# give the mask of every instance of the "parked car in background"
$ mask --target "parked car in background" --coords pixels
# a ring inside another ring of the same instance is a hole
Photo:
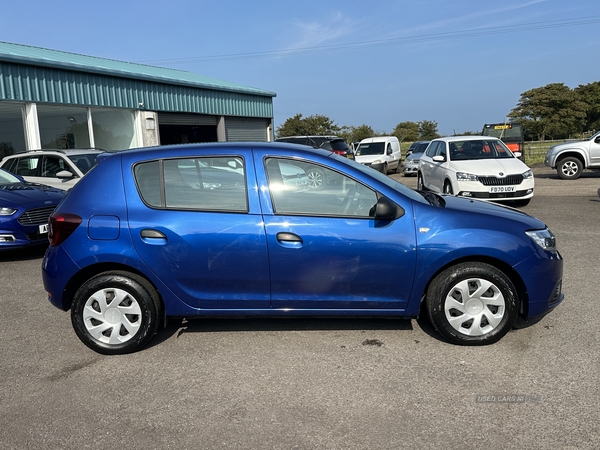
[[[506,122],[500,123],[484,124],[481,135],[486,136],[496,137],[503,141],[508,148],[514,153],[519,152],[523,153],[524,141],[522,126],[520,122]]]
[[[557,173],[562,179],[571,180],[579,178],[584,169],[600,170],[600,131],[586,140],[580,141],[571,141],[553,146],[548,149],[544,162],[546,166],[556,169]]]
[[[417,145],[413,147],[413,151],[405,158],[403,165],[403,170],[404,176],[416,176],[418,171],[420,158],[425,151],[430,141],[419,141]]]
[[[522,206],[527,205],[534,194],[534,179],[532,171],[519,159],[520,153],[513,154],[500,139],[481,136],[455,136],[432,140],[424,154],[420,158],[418,174],[418,189],[427,189],[435,192],[471,198],[504,202],[509,201]]]
[[[406,155],[407,156],[408,156],[413,153],[416,148],[420,146],[424,143],[428,143],[427,144],[431,141],[416,141],[412,143],[407,150]]]
[[[398,139],[394,136],[382,136],[363,139],[357,148],[355,154],[356,161],[383,173],[386,174],[390,171],[396,172],[399,170],[401,162],[401,151]]]
[[[354,159],[354,153],[343,139],[336,136],[293,136],[291,137],[283,137],[275,139],[276,142],[282,142],[306,145],[315,148],[320,148],[331,151],[335,153],[350,159]]]
[[[314,148],[320,148],[350,159],[354,159],[354,153],[349,147],[344,140],[336,136],[295,136],[293,137],[283,137],[276,139],[276,142],[304,145]],[[308,179],[308,188],[318,190],[340,181],[340,177],[331,172],[327,172],[319,167],[314,165],[307,167],[302,167],[305,172]]]
[[[28,182],[44,184],[65,190],[71,189],[90,169],[96,165],[96,157],[104,151],[93,149],[69,149],[67,150],[39,150],[16,154],[5,157],[0,163],[0,167],[14,174],[21,176]]]
[[[84,344],[103,354],[122,354],[142,349],[168,317],[235,316],[366,316],[415,318],[424,309],[443,338],[455,344],[480,345],[496,342],[510,330],[518,315],[525,319],[546,314],[564,299],[561,291],[563,263],[553,235],[543,222],[519,211],[469,199],[415,191],[378,172],[326,150],[280,143],[224,143],[159,147],[100,155],[98,166],[79,182],[50,217],[49,247],[42,263],[43,282],[50,302],[64,311],[70,310],[74,330]],[[286,183],[282,167],[300,164],[335,173],[343,181],[317,190]],[[232,183],[231,171],[212,171],[209,187],[204,181],[203,163],[216,167],[233,167],[244,183]],[[176,174],[191,167],[199,168],[182,176]]]
[[[0,251],[21,248],[48,243],[48,221],[51,214],[65,195],[64,191],[44,185],[38,185],[25,182],[23,179],[0,168]]]

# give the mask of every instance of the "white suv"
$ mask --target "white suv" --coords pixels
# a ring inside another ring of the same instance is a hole
[[[39,150],[16,154],[5,157],[0,163],[0,167],[12,173],[20,176],[29,182],[43,184],[65,190],[70,189],[93,167],[97,164],[97,155],[104,152],[96,149],[70,149],[68,150]]]

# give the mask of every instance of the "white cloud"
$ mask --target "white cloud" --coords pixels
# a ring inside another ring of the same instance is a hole
[[[292,50],[296,49],[317,47],[339,43],[340,39],[353,33],[354,28],[358,25],[357,21],[345,16],[341,13],[336,13],[332,16],[318,21],[304,22],[299,20],[295,20],[292,25],[291,33],[293,42],[287,45],[285,50]]]

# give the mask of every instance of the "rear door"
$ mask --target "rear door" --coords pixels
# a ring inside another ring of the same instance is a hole
[[[151,270],[166,283],[183,302],[195,308],[210,309],[234,309],[249,310],[270,307],[269,269],[265,234],[259,204],[251,152],[245,148],[227,154],[219,153],[199,156],[192,154],[180,157],[143,162],[134,166],[133,171],[137,184],[128,189],[129,224],[136,251]]]

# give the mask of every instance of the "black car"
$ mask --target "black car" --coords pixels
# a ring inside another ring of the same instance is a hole
[[[294,136],[292,137],[282,137],[275,140],[277,142],[283,142],[292,143],[310,146],[314,148],[320,148],[331,151],[342,156],[352,159],[354,159],[354,155],[351,149],[343,139],[336,136]]]

